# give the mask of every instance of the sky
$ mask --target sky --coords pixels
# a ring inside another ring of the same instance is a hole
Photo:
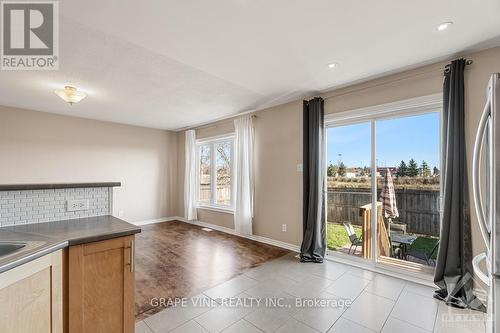
[[[430,113],[422,115],[376,121],[376,143],[378,166],[385,167],[398,166],[403,159],[407,164],[412,157],[420,165],[424,159],[431,169],[436,165],[439,169],[440,137],[440,113]],[[349,167],[356,167],[371,166],[371,122],[328,128],[327,132],[328,146],[328,164],[335,164],[340,160]]]

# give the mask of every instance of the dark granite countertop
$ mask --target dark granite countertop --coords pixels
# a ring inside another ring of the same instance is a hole
[[[55,183],[33,184],[0,184],[0,191],[28,190],[49,189],[79,188],[102,187],[117,187],[121,186],[121,182],[91,182],[87,183]]]
[[[75,219],[52,222],[11,226],[0,228],[0,243],[5,242],[21,242],[29,244],[24,248],[12,254],[0,258],[0,273],[1,273],[30,261],[57,250],[68,246],[82,244],[135,234],[140,232],[141,228],[109,215],[103,216]]]

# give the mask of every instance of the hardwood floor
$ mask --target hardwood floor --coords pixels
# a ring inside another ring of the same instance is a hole
[[[152,298],[163,298],[190,297],[230,279],[239,274],[270,260],[286,255],[290,251],[258,242],[216,231],[203,231],[201,227],[177,221],[142,226],[142,233],[136,235],[136,319],[143,319],[163,309],[150,304]]]

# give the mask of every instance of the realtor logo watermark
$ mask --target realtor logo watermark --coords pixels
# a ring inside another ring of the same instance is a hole
[[[0,15],[2,32],[1,33],[1,60],[0,69],[5,70],[57,70],[59,63],[59,26],[58,1],[1,1],[0,6],[1,10]]]

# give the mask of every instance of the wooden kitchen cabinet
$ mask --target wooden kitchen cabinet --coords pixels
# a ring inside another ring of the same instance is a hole
[[[67,314],[68,320],[67,325],[69,333],[133,333],[135,328],[134,309],[134,235],[107,240],[72,246],[68,250],[68,277],[67,283],[68,303]]]
[[[63,294],[62,251],[59,250],[9,270],[0,274],[0,332],[5,333],[63,333]]]

